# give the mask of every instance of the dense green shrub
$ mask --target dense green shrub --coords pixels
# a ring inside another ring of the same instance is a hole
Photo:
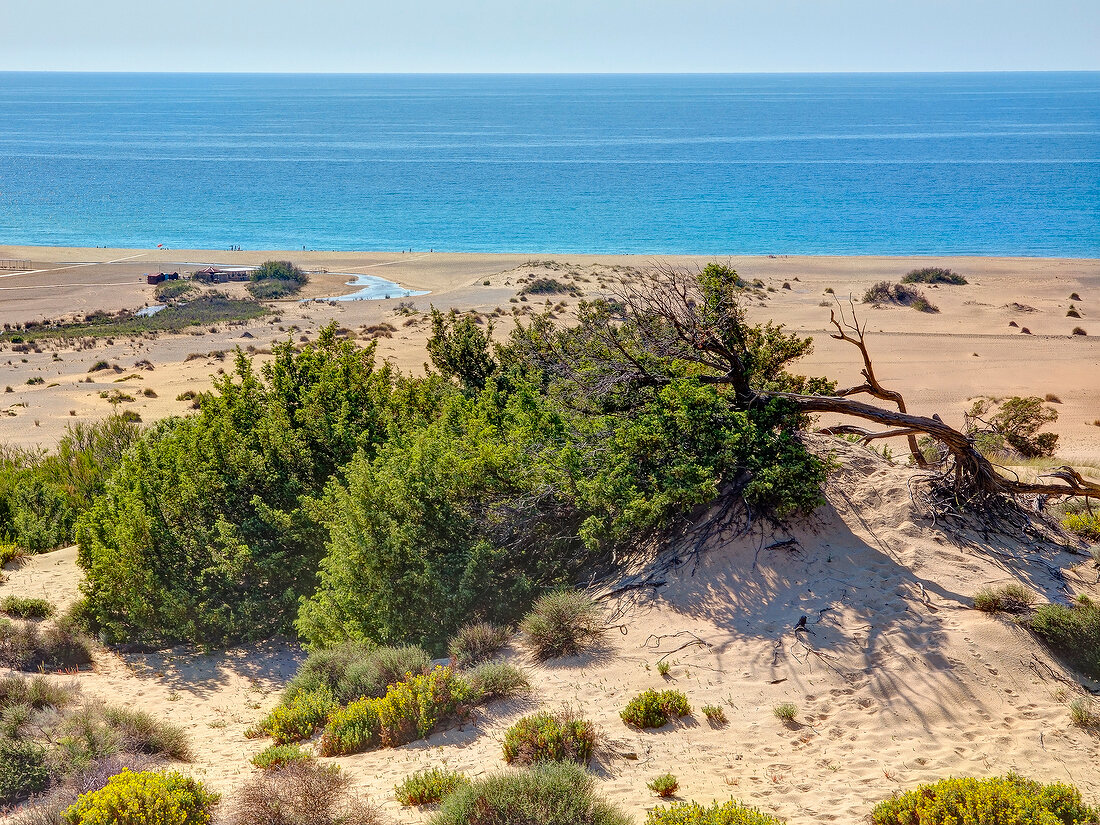
[[[332,325],[299,352],[289,340],[275,347],[274,358],[256,373],[250,360],[239,354],[233,373],[216,379],[213,393],[202,395],[199,415],[156,424],[124,458],[101,496],[79,522],[79,562],[85,573],[86,612],[95,628],[112,641],[160,643],[179,640],[218,643],[239,638],[259,638],[291,626],[300,596],[312,593],[326,534],[319,511],[309,503],[358,450],[369,455],[385,436],[392,373],[374,368],[373,348],[359,350],[350,342],[337,339]]]
[[[0,807],[43,790],[49,779],[45,748],[33,742],[8,739],[4,736],[0,736]]]
[[[506,643],[509,635],[507,628],[497,626],[487,622],[474,622],[463,625],[450,640],[448,651],[453,665],[460,668],[469,667],[491,659],[496,656]]]
[[[184,280],[172,280],[162,282],[155,287],[154,293],[156,300],[163,302],[170,302],[184,297],[199,290],[199,288],[192,282]]]
[[[344,755],[357,753],[381,745],[381,726],[379,718],[379,700],[374,698],[364,698],[350,703],[346,706],[332,711],[325,726],[320,743],[320,753],[324,756]]]
[[[252,764],[264,770],[274,770],[279,769],[292,762],[301,761],[308,761],[313,759],[312,753],[295,744],[285,744],[283,745],[272,745],[257,753],[252,759]]]
[[[466,672],[465,677],[470,685],[473,696],[478,703],[509,698],[531,692],[531,685],[526,673],[516,666],[503,662],[485,662]]]
[[[398,802],[405,806],[433,804],[439,802],[449,794],[460,788],[469,785],[469,779],[463,774],[443,768],[431,767],[411,774],[395,787],[395,794]]]
[[[967,285],[967,279],[951,270],[937,267],[928,267],[912,270],[902,278],[902,282],[907,284],[914,283],[958,285]]]
[[[657,776],[647,784],[648,788],[661,798],[666,798],[674,795],[679,788],[678,780],[672,773],[667,773]]]
[[[546,763],[531,769],[487,776],[453,792],[443,799],[440,809],[429,821],[429,825],[630,825],[631,819],[615,807],[595,796],[595,779],[574,763]]]
[[[382,825],[385,821],[373,807],[358,800],[349,793],[349,779],[336,765],[324,766],[312,762],[296,761],[276,770],[266,771],[251,779],[234,794],[226,821],[227,825]]]
[[[381,647],[355,642],[347,642],[336,647],[316,650],[311,653],[288,684],[281,701],[286,705],[302,692],[327,691],[339,705],[364,697],[382,697],[388,686],[405,679],[408,674],[427,673],[432,665],[429,654],[421,648],[413,646],[395,647]]]
[[[252,271],[250,277],[253,282],[269,280],[287,281],[298,284],[300,286],[308,282],[308,277],[302,269],[290,261],[268,260]]]
[[[586,764],[591,757],[597,738],[596,731],[592,723],[566,712],[553,713],[542,711],[522,718],[512,725],[505,734],[503,750],[505,762],[526,765],[549,761],[568,761]]]
[[[71,825],[209,825],[213,807],[218,800],[218,795],[207,792],[200,782],[175,772],[133,772],[125,768],[120,774],[111,778],[104,788],[81,796],[75,805],[65,813],[65,820]]]
[[[620,715],[624,722],[639,728],[658,728],[667,723],[671,717],[679,717],[690,715],[692,711],[686,697],[682,692],[675,690],[658,691],[649,689],[630,700]]]
[[[45,619],[51,617],[55,611],[54,605],[45,598],[23,598],[15,596],[6,596],[0,603],[0,612],[17,618],[30,619]]]
[[[474,698],[469,684],[457,675],[448,667],[437,667],[427,674],[417,674],[389,687],[385,696],[378,701],[378,710],[381,740],[384,746],[397,746],[429,735],[440,722],[461,712]]]
[[[1100,679],[1100,605],[1084,598],[1071,606],[1056,604],[1041,604],[1024,623],[1036,636],[1053,651],[1071,665],[1092,679]]]
[[[1071,512],[1064,515],[1062,523],[1064,527],[1087,541],[1100,543],[1100,513],[1076,512]]]
[[[1100,810],[1085,806],[1077,789],[1060,783],[1046,785],[1011,774],[987,779],[953,778],[922,786],[876,806],[871,814],[874,825],[952,825],[963,822],[978,825],[1084,825],[1100,822]]]
[[[1026,458],[1053,455],[1058,439],[1058,434],[1037,431],[1058,419],[1058,412],[1052,406],[1044,406],[1042,397],[1032,396],[1028,397],[1013,397],[1001,400],[978,398],[965,416],[965,432],[973,439],[977,448],[985,454],[994,455],[1016,454]]]
[[[600,639],[604,631],[601,608],[585,593],[573,591],[563,591],[545,595],[539,598],[519,625],[536,657],[543,660],[580,653]]]
[[[647,816],[645,825],[782,825],[782,820],[732,800],[725,803],[714,802],[710,807],[705,807],[693,802],[675,803],[667,807],[654,809]]]

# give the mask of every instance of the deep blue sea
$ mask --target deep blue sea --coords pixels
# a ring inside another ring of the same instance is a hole
[[[641,253],[971,254],[1100,257],[1100,73],[788,75],[344,75],[227,75],[0,73],[0,243],[95,246],[395,250]]]

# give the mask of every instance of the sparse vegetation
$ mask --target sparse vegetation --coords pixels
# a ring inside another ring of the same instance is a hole
[[[666,798],[674,795],[679,788],[678,780],[672,773],[667,773],[656,777],[647,784],[647,787],[659,797]]]
[[[1100,607],[1090,599],[1082,598],[1071,606],[1056,604],[1042,604],[1023,622],[1033,633],[1056,654],[1073,667],[1093,679],[1100,679]]]
[[[310,761],[296,760],[276,770],[265,771],[249,780],[231,797],[226,825],[382,825],[385,821],[375,808],[352,795],[349,789],[350,779],[335,765],[326,766]]]
[[[1074,327],[1071,334],[1074,336],[1087,336],[1088,334],[1086,330],[1079,326]]]
[[[782,703],[773,707],[773,714],[778,720],[786,724],[792,724],[796,719],[798,711],[797,706],[792,703]]]
[[[252,764],[264,770],[277,770],[293,762],[302,761],[308,761],[314,758],[312,753],[295,744],[278,744],[267,747],[252,758]]]
[[[917,283],[930,284],[965,285],[968,283],[966,278],[948,269],[936,267],[913,269],[902,278],[902,283],[907,284]]]
[[[1076,726],[1088,730],[1100,730],[1100,710],[1094,700],[1088,697],[1079,697],[1071,702],[1069,708],[1071,722]]]
[[[650,689],[630,700],[620,715],[624,722],[639,728],[659,728],[668,722],[670,718],[690,715],[692,711],[686,697],[682,692],[675,690],[658,691]]]
[[[508,640],[509,632],[506,628],[496,626],[487,622],[473,622],[462,626],[451,639],[449,645],[449,652],[452,664],[460,668],[466,668],[490,660],[498,654]]]
[[[531,692],[531,686],[526,673],[516,666],[503,662],[484,662],[467,672],[466,678],[478,703],[511,698]]]
[[[976,593],[974,599],[974,607],[982,612],[993,613],[1023,613],[1029,610],[1036,600],[1035,593],[1020,583],[1013,582],[996,588],[984,588]]]
[[[589,648],[601,638],[603,633],[602,612],[597,604],[584,593],[573,591],[562,591],[540,597],[522,621],[520,627],[531,650],[538,659],[543,660],[578,654]]]
[[[0,665],[23,671],[32,672],[42,670],[72,670],[89,665],[92,661],[91,642],[86,636],[66,625],[53,624],[41,628],[38,623],[0,618]]]
[[[863,303],[879,305],[884,304],[890,304],[910,307],[918,311],[930,313],[938,313],[939,309],[929,301],[919,289],[901,284],[891,284],[885,280],[877,283],[866,292],[863,298]]]
[[[667,660],[660,660],[657,664],[657,672],[663,677],[668,678],[670,674],[671,666]]]
[[[572,287],[554,278],[546,277],[539,277],[531,280],[516,293],[522,296],[527,295],[541,295],[568,294],[574,291]]]
[[[451,793],[470,784],[469,780],[464,774],[443,768],[433,767],[411,774],[395,787],[395,794],[398,802],[405,806],[424,805],[438,803]]]
[[[1017,823],[1024,825],[1046,823],[1053,825],[1086,825],[1100,822],[1100,811],[1084,804],[1076,788],[1058,782],[1046,785],[1011,774],[986,779],[950,778],[912,790],[877,805],[870,816],[874,825],[951,825],[962,822]]]
[[[160,283],[155,287],[154,294],[157,301],[166,303],[180,299],[199,291],[199,287],[190,281],[182,280],[171,280]]]
[[[728,723],[728,718],[723,708],[718,705],[704,705],[701,710],[712,726],[719,727]]]
[[[615,807],[597,797],[595,780],[575,763],[542,763],[530,769],[497,774],[478,779],[444,798],[440,809],[429,821],[429,825],[629,825],[632,821]]]
[[[591,723],[567,711],[553,712],[542,711],[522,718],[512,725],[505,734],[503,750],[505,762],[525,766],[548,761],[570,761],[584,765],[591,758],[597,737],[595,728]]]

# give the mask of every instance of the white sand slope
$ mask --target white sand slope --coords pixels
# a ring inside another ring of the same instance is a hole
[[[427,812],[401,809],[393,799],[393,785],[418,768],[442,764],[476,775],[500,769],[503,732],[512,721],[536,707],[573,707],[602,727],[607,744],[595,767],[604,794],[640,818],[659,801],[644,787],[652,777],[670,770],[680,778],[679,798],[706,802],[736,797],[798,824],[863,822],[874,803],[896,792],[949,775],[989,776],[1013,770],[1038,779],[1072,781],[1093,803],[1100,802],[1100,738],[1070,726],[1066,705],[1084,690],[1030,637],[1007,620],[979,613],[969,606],[974,592],[984,585],[1021,580],[1043,600],[1097,591],[1098,570],[1087,558],[1011,531],[985,538],[972,531],[935,526],[909,497],[910,470],[888,464],[868,450],[835,441],[845,466],[831,477],[825,506],[791,533],[717,537],[699,552],[664,553],[607,587],[605,593],[646,580],[663,585],[625,590],[610,598],[606,645],[593,655],[534,666],[516,642],[508,656],[530,668],[535,696],[483,709],[469,722],[408,746],[338,758],[359,790],[386,807],[396,821],[422,821]],[[74,677],[88,694],[147,710],[188,728],[198,757],[187,769],[225,793],[253,771],[247,760],[269,742],[244,738],[243,730],[271,706],[302,655],[292,644],[275,642],[208,656],[181,649],[153,655],[102,653],[94,670]],[[35,557],[0,586],[0,594],[46,595],[62,604],[75,594],[78,577],[72,549]],[[632,696],[648,687],[682,689],[695,709],[694,717],[647,733],[625,727],[617,714]],[[730,723],[715,729],[698,710],[705,704],[722,704]],[[784,726],[771,712],[782,701],[798,706],[797,723]],[[658,674],[655,663],[665,655],[672,665],[668,680]],[[793,630],[802,615],[807,616],[807,632]]]

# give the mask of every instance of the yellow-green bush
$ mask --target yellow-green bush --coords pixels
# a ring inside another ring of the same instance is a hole
[[[686,697],[682,692],[674,690],[657,691],[649,689],[630,700],[620,715],[624,722],[640,728],[658,728],[667,723],[670,717],[690,715],[692,711]]]
[[[1005,825],[1093,825],[1100,822],[1100,811],[1084,804],[1076,788],[1060,783],[1046,785],[1012,774],[985,779],[963,778],[949,778],[930,785],[923,785],[898,797],[879,803],[872,812],[872,822],[876,825]]]
[[[66,810],[63,816],[67,825],[210,825],[212,809],[219,797],[206,791],[200,782],[175,772],[134,772],[124,769],[121,773],[109,779],[105,787],[99,790],[81,795],[73,806]]]
[[[429,673],[411,675],[403,681],[389,687],[385,696],[379,699],[367,698],[359,700],[331,713],[321,741],[321,751],[324,756],[356,753],[379,744],[390,748],[427,736],[439,722],[458,713],[476,697],[468,682],[454,674],[450,667],[437,667]]]
[[[714,802],[710,807],[704,807],[695,802],[685,803],[676,803],[668,807],[654,809],[648,814],[645,825],[782,825],[782,820],[732,800],[725,803]]]
[[[324,724],[326,719],[335,707],[331,694],[326,690],[298,692],[289,703],[277,705],[265,719],[260,722],[259,729],[273,737],[278,744],[299,741],[309,738],[317,728]]]
[[[444,797],[458,789],[469,785],[470,780],[463,774],[443,768],[433,767],[409,775],[395,787],[396,798],[403,806],[424,805],[440,802]]]
[[[1085,512],[1067,513],[1063,519],[1063,526],[1070,531],[1089,541],[1100,542],[1100,513],[1094,514]]]

